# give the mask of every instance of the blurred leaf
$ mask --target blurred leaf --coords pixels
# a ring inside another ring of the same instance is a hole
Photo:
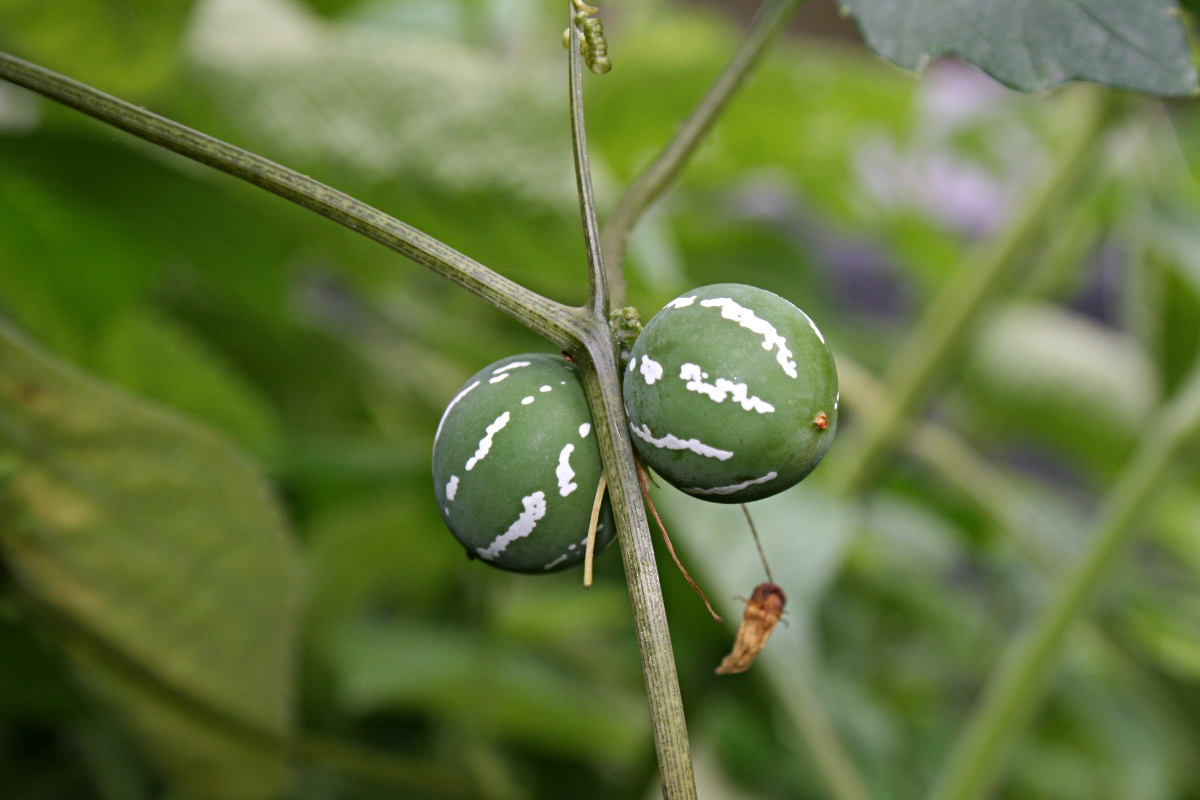
[[[104,214],[71,201],[24,175],[5,169],[0,175],[0,295],[0,306],[26,328],[78,363],[87,363],[92,345],[113,314],[132,305],[146,290],[156,269],[151,250],[131,232],[111,224]]]
[[[268,456],[276,449],[279,432],[271,408],[252,386],[239,376],[201,341],[179,325],[146,314],[130,314],[119,320],[108,332],[102,345],[101,368],[106,376],[125,388],[210,422],[255,452]]]
[[[1176,491],[1162,502],[1161,513],[1158,526],[1158,540],[1164,547],[1198,576],[1200,576],[1200,493],[1194,492]]]
[[[549,754],[627,765],[641,757],[649,731],[644,698],[634,693],[620,694],[611,685],[598,688],[531,651],[487,639],[466,629],[415,623],[360,626],[346,630],[336,648],[343,702],[350,712],[360,714],[390,710],[416,710],[435,715],[447,715],[469,723],[473,728],[512,741],[532,745]]]
[[[1158,396],[1156,371],[1135,339],[1055,306],[1030,304],[1012,306],[996,314],[983,326],[970,351],[963,383],[970,396],[985,407],[988,418],[1001,425],[1000,435],[1014,435],[1062,447],[1089,466],[1109,469],[1118,465],[1139,434],[1149,424]]]
[[[308,525],[308,558],[310,566],[309,613],[314,622],[314,634],[327,635],[381,607],[412,605],[422,609],[437,604],[451,570],[463,561],[460,547],[448,546],[450,536],[440,516],[430,486],[416,487],[411,480],[402,491],[393,491],[373,497],[356,497],[350,502],[328,507]]]
[[[838,572],[851,541],[851,509],[840,506],[823,486],[811,480],[785,492],[749,505],[775,580],[787,594],[786,610],[793,620],[785,635],[778,628],[774,636],[789,640],[806,652],[811,614]],[[680,549],[697,560],[702,574],[712,585],[706,589],[715,606],[733,630],[740,621],[743,604],[731,598],[748,598],[756,585],[766,580],[761,559],[740,506],[700,501],[666,485],[652,493],[656,504],[662,511]],[[783,660],[794,660],[798,654],[781,644],[777,649],[787,653]]]
[[[931,60],[945,54],[959,55],[1006,84],[1023,91],[1045,90],[1070,80],[1088,80],[1128,89],[1167,95],[1188,95],[1196,91],[1196,72],[1175,0],[1043,0],[1033,3],[1004,0],[841,0],[842,7],[856,17],[871,48],[907,69],[922,70]]]
[[[176,64],[177,44],[192,7],[191,0],[59,0],[50,3],[36,0],[0,0],[0,47],[117,95],[143,94],[160,86],[171,74]]]
[[[1160,281],[1155,299],[1158,305],[1148,315],[1157,329],[1152,337],[1162,369],[1164,389],[1171,393],[1181,384],[1200,351],[1200,238],[1195,231],[1199,221],[1193,197],[1189,195],[1184,202],[1167,209],[1154,209],[1150,220],[1138,229],[1140,239],[1137,246],[1145,252],[1146,263],[1143,267],[1155,267],[1143,279]]]
[[[1181,785],[1187,768],[1171,762],[1181,749],[1186,755],[1188,747],[1179,748],[1149,705],[1130,688],[1123,674],[1105,659],[1092,656],[1063,676],[1054,700],[1042,714],[1042,723],[1017,751],[1009,796],[1083,800],[1137,798],[1141,800],[1169,800],[1188,794]]]
[[[11,260],[0,291],[22,315],[23,328],[36,331],[25,317],[22,298],[29,288],[43,285],[82,322],[107,321],[126,312],[130,305],[144,301],[170,279],[178,292],[186,287],[199,288],[220,301],[255,313],[260,321],[279,325],[295,234],[286,227],[291,218],[277,213],[283,206],[252,187],[238,186],[183,160],[118,139],[105,129],[48,125],[34,135],[0,139],[0,243],[0,266]],[[312,229],[311,215],[295,208],[298,227]],[[46,272],[27,270],[24,265],[35,259]],[[99,337],[98,329],[86,329],[88,343]]]
[[[1176,591],[1169,599],[1165,598],[1154,604],[1144,602],[1123,610],[1122,617],[1143,651],[1151,656],[1164,669],[1178,678],[1193,681],[1200,680],[1200,593],[1182,597]]]
[[[628,632],[630,613],[627,589],[615,584],[595,584],[586,592],[581,592],[576,585],[532,585],[527,581],[508,583],[508,590],[497,597],[497,607],[492,610],[498,632],[515,640],[544,645],[552,643],[566,631],[571,631],[573,642],[562,642],[569,647],[578,645],[578,640],[600,633],[619,634]]]
[[[303,0],[307,5],[320,15],[330,17],[334,17],[363,5],[363,0]]]
[[[83,708],[78,692],[70,683],[61,659],[36,638],[31,628],[0,620],[0,681],[0,716],[31,717],[46,719],[65,718],[77,715]]]
[[[85,684],[126,716],[147,749],[184,796],[228,800],[270,798],[280,792],[287,773],[281,760],[228,735],[228,729],[211,726],[211,715],[281,738],[290,731],[297,566],[283,519],[261,475],[238,451],[206,430],[104,386],[54,360],[7,327],[0,327],[0,448],[17,455],[18,467],[3,487],[0,545],[21,586],[57,624]]]
[[[544,73],[447,40],[322,21],[293,0],[207,0],[197,17],[189,48],[194,61],[228,113],[262,145],[304,165],[318,163],[343,167],[370,181],[417,180],[466,193],[499,190],[518,199],[548,205],[554,209],[573,209],[574,189],[566,116],[557,104],[559,83],[545,80]]]

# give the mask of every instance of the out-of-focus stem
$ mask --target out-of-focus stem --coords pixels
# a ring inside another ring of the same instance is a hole
[[[897,443],[906,435],[905,427],[953,364],[956,353],[982,310],[1022,266],[1030,243],[1058,203],[1084,178],[1106,130],[1113,104],[1106,92],[1080,87],[1074,98],[1078,105],[1068,106],[1072,126],[1053,173],[1026,200],[1003,233],[969,255],[925,310],[918,323],[893,356],[884,379],[889,402],[883,414],[864,425],[860,433],[840,443],[845,457],[833,463],[830,478],[838,494],[851,495],[863,490],[884,467]]]
[[[624,257],[628,238],[643,213],[676,178],[734,95],[758,62],[767,46],[802,0],[765,0],[751,24],[750,28],[731,60],[680,128],[655,159],[634,181],[621,197],[606,222],[601,233],[601,240],[609,271],[608,284],[614,306],[619,308],[625,305]]]
[[[945,768],[930,796],[931,800],[977,800],[988,794],[1011,744],[1039,704],[1067,632],[1136,529],[1138,517],[1179,450],[1200,432],[1200,363],[1173,400],[1143,421],[1141,445],[1118,477],[1099,512],[1085,551],[1058,583],[1047,604],[1029,627],[1013,641],[985,688],[982,699],[952,751]]]

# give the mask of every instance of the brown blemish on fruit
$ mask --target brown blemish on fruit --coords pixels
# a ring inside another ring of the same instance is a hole
[[[820,430],[826,430],[828,427],[828,417],[824,412],[820,412],[813,420],[813,424]]]

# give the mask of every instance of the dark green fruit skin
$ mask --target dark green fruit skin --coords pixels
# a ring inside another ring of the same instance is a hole
[[[590,517],[602,469],[596,435],[580,378],[574,365],[557,355],[525,354],[499,360],[470,378],[447,407],[435,438],[433,464],[435,495],[447,525],[471,557],[508,571],[543,574],[568,568],[582,562]],[[609,545],[616,535],[608,499],[603,504],[596,542],[597,554]],[[566,463],[575,474],[569,477],[560,468],[560,458],[567,445],[573,446]],[[502,549],[497,542],[503,537],[512,539]],[[490,447],[482,446],[491,426]],[[501,427],[498,421],[506,412],[510,416]],[[456,477],[452,500],[448,488]],[[511,534],[527,529],[527,535],[516,537]],[[581,425],[588,425],[586,435],[580,435]],[[473,461],[483,448],[487,453]]]
[[[685,292],[651,319],[633,346],[629,369],[624,374],[624,398],[635,445],[642,460],[672,485],[701,499],[724,503],[738,503],[764,498],[794,486],[815,468],[832,443],[837,424],[838,384],[833,356],[810,319],[790,302],[766,290],[738,284],[716,284]],[[744,403],[738,403],[731,385],[743,384]],[[781,360],[791,363],[795,376],[790,375]],[[782,356],[778,340],[792,355]],[[661,443],[660,447],[647,441],[648,437]],[[817,422],[824,413],[825,428]]]

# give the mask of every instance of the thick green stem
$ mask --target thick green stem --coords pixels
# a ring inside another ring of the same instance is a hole
[[[1086,551],[1062,579],[1048,603],[1026,631],[1017,637],[993,674],[963,736],[959,738],[940,779],[931,794],[931,800],[976,800],[985,796],[994,783],[1009,747],[1040,703],[1057,656],[1070,627],[1083,610],[1092,593],[1137,528],[1138,518],[1178,451],[1200,431],[1200,364],[1172,402],[1139,424],[1144,432],[1139,448],[1119,476],[1098,515]]]
[[[45,69],[0,52],[0,78],[22,86],[136,136],[258,186],[316,212],[398,252],[457,283],[567,350],[581,341],[582,328],[573,309],[550,300],[502,276],[430,236],[362,202],[292,170]]]
[[[646,513],[638,486],[633,451],[621,396],[618,367],[606,322],[597,321],[593,336],[587,342],[587,357],[578,358],[595,424],[619,538],[625,574],[630,593],[648,697],[664,800],[693,800],[696,796],[687,730],[665,610]]]
[[[883,469],[893,449],[905,434],[905,425],[953,365],[957,351],[985,306],[1022,267],[1031,240],[1037,235],[1058,204],[1087,173],[1111,114],[1110,96],[1093,89],[1080,87],[1073,98],[1079,105],[1067,105],[1072,126],[1053,173],[1029,196],[1002,235],[971,254],[928,306],[914,330],[899,347],[885,375],[886,392],[891,401],[884,414],[864,425],[862,431],[840,444],[844,457],[832,464],[831,479],[836,490],[843,495],[858,493]]]
[[[569,81],[574,152],[582,219],[589,264],[589,300],[586,308],[591,326],[583,351],[576,352],[576,361],[582,373],[602,455],[633,611],[646,685],[664,800],[694,800],[696,794],[687,728],[652,541],[639,486],[620,386],[620,368],[608,323],[609,299],[589,170],[582,95],[582,59],[580,54],[578,26],[574,22],[574,3],[568,2],[571,15],[569,51]]]
[[[613,304],[618,308],[625,304],[624,256],[628,239],[635,225],[645,211],[676,178],[757,63],[770,42],[802,0],[765,0],[735,54],[712,86],[677,132],[655,159],[635,180],[622,196],[606,222],[601,233],[601,240],[609,268],[608,282]]]

